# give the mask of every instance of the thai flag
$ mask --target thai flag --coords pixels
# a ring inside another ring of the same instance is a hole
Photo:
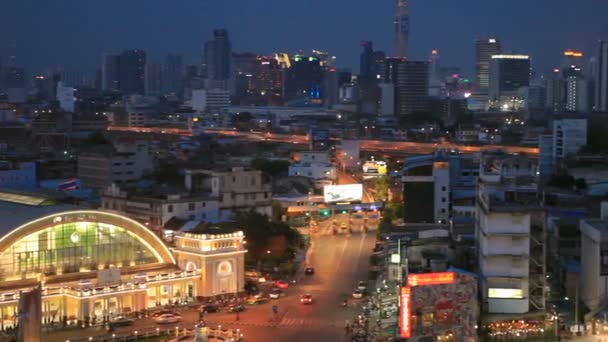
[[[63,191],[68,191],[75,190],[79,189],[78,180],[76,179],[71,179],[67,181],[60,184],[59,183],[58,190]]]

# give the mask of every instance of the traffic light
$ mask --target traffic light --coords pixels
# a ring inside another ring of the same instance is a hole
[[[305,214],[307,217],[311,215],[309,214],[311,213],[307,212]]]
[[[325,216],[329,216],[330,215],[330,211],[328,209],[325,209],[321,210],[321,215]]]

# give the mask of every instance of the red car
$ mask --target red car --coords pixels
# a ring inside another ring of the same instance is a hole
[[[289,283],[287,281],[283,280],[276,280],[273,285],[274,287],[282,289],[287,289],[289,287]]]
[[[300,301],[303,304],[312,304],[313,301],[312,297],[313,296],[309,294],[305,294],[301,296]]]

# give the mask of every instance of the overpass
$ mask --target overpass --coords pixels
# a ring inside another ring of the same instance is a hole
[[[508,153],[518,153],[536,156],[539,154],[539,149],[535,147],[491,145],[472,146],[446,142],[434,143],[373,140],[360,140],[360,149],[363,151],[374,152],[397,153],[420,154],[428,154],[438,149],[457,150],[467,153],[473,153],[483,151],[490,151],[501,150]],[[308,137],[304,135],[272,133],[256,132],[242,132],[234,130],[222,129],[206,129],[202,132],[237,137],[253,141],[267,141],[281,143],[288,143],[301,145],[308,144]],[[145,127],[131,127],[109,126],[108,131],[125,131],[146,133],[167,134],[186,136],[193,136],[192,130],[179,128]]]

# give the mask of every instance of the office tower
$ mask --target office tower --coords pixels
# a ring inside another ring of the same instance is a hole
[[[364,41],[360,43],[363,49],[360,55],[360,70],[359,75],[362,77],[371,78],[373,75],[374,54],[373,47],[373,43],[370,41]]]
[[[562,77],[559,69],[555,69],[547,78],[546,97],[546,106],[550,112],[555,113],[562,113],[565,109],[565,83]]]
[[[312,52],[312,56],[313,56],[319,59],[319,64],[320,62],[321,67],[326,68],[331,67],[336,58],[335,56],[330,56],[329,53],[322,51],[313,49]]]
[[[282,81],[282,70],[277,60],[271,56],[258,56],[256,59],[253,71],[252,70],[253,77],[250,73],[248,78],[252,78],[252,83],[250,88],[252,93],[263,96],[272,97],[281,97]]]
[[[107,54],[103,56],[102,65],[102,91],[119,91],[120,87],[119,85],[120,79],[120,56],[111,54]]]
[[[428,95],[429,79],[429,63],[426,61],[410,61],[404,60],[397,65],[397,77],[395,83],[396,114],[399,116],[405,116],[417,112],[425,112],[429,110],[429,99]]]
[[[552,151],[554,160],[562,160],[565,158],[577,155],[581,147],[587,144],[587,127],[588,123],[586,118],[563,118],[553,121],[553,147]]]
[[[183,65],[182,56],[170,54],[166,56],[165,61],[163,68],[163,90],[168,93],[181,94],[183,86],[184,67]]]
[[[441,97],[441,73],[440,56],[438,50],[432,50],[429,60],[429,96],[434,97]]]
[[[284,73],[283,86],[283,97],[285,101],[300,100],[313,100],[320,103],[321,97],[321,91],[323,75],[323,71],[318,58],[312,56],[308,57],[300,55],[294,55],[290,62],[291,67],[287,69],[283,69]]]
[[[145,67],[145,95],[148,96],[159,97],[163,92],[163,83],[162,74],[163,66],[160,64],[147,64]]]
[[[382,75],[384,75],[386,66],[385,59],[386,61],[386,54],[382,51],[374,51],[373,54],[373,68],[372,72],[374,76],[378,82],[382,80]]]
[[[4,79],[4,84],[8,97],[9,103],[24,103],[26,99],[25,78],[25,70],[21,67],[12,66],[5,68]]]
[[[566,101],[565,104],[565,108],[567,112],[574,112],[585,113],[589,111],[589,98],[588,94],[589,88],[589,81],[580,75],[572,75],[565,79],[565,97]]]
[[[487,95],[489,90],[489,84],[490,64],[493,56],[501,53],[501,45],[498,39],[494,38],[483,38],[481,39],[477,39],[475,43],[475,62],[476,84],[477,94]]]
[[[508,110],[515,110],[524,105],[521,101],[525,101],[525,95],[522,99],[521,92],[523,87],[528,87],[530,83],[530,58],[528,55],[514,54],[501,54],[497,55],[493,55],[490,66],[490,76],[489,99],[492,106]]]
[[[122,93],[126,95],[135,94],[144,94],[145,90],[145,75],[146,55],[145,51],[138,49],[132,49],[121,52],[119,63],[119,68],[120,72],[119,79],[119,87]]]
[[[565,50],[563,53],[563,67],[577,67],[582,69],[583,65],[583,59],[584,55],[582,52],[573,50]]]
[[[330,67],[325,71],[323,91],[324,97],[324,107],[331,108],[338,103],[339,83],[339,73],[336,68]]]
[[[600,41],[598,44],[597,60],[597,64],[595,78],[595,111],[608,112],[608,41]]]
[[[230,78],[230,74],[232,58],[231,45],[228,34],[228,31],[224,29],[217,29],[213,31],[214,39],[205,43],[202,76],[206,78],[218,81],[226,81]]]
[[[393,116],[395,111],[395,88],[394,84],[390,83],[379,83],[380,93],[380,101],[378,110],[378,114],[382,116]]]
[[[66,112],[74,112],[75,107],[75,103],[74,88],[71,86],[66,85],[62,82],[57,83],[57,90],[56,99],[59,103],[61,109]]]
[[[395,33],[395,37],[394,48],[395,57],[407,57],[408,51],[410,22],[409,21],[409,10],[407,0],[396,0],[395,22],[394,20]]]

